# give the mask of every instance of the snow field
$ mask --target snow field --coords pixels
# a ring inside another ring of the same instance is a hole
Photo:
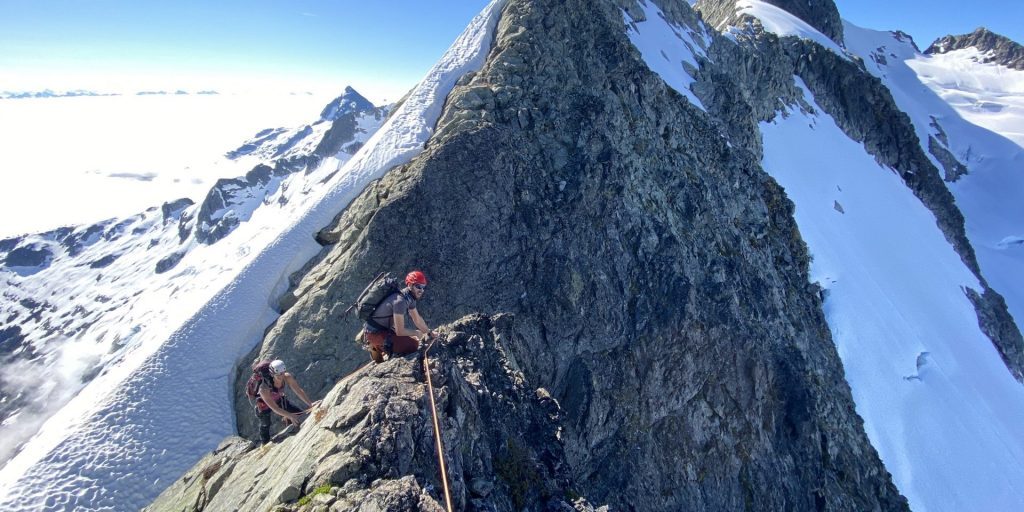
[[[1024,72],[993,63],[987,64],[983,63],[985,55],[976,48],[969,48],[936,55],[916,55],[905,63],[917,74],[921,82],[947,102],[967,121],[1007,137],[1019,146],[1024,147]]]
[[[1017,132],[1024,132],[1024,108],[1016,108],[1024,105],[1024,72],[975,61],[980,56],[976,50],[963,50],[933,57],[918,53],[908,41],[902,41],[891,33],[860,28],[844,21],[847,47],[863,59],[869,72],[880,78],[892,93],[898,107],[909,115],[925,152],[940,170],[942,165],[929,153],[929,137],[948,140],[948,150],[968,169],[968,173],[954,182],[946,183],[965,219],[966,234],[975,250],[982,273],[992,288],[1005,297],[1009,311],[1020,328],[1024,324],[1024,245],[1006,243],[1024,236],[1024,147],[1012,140]],[[979,104],[1007,104],[1006,109],[989,111],[975,108]],[[979,98],[968,105],[947,102],[947,98]]]
[[[788,117],[761,124],[764,146],[763,166],[784,188],[796,206],[795,219],[813,257],[811,279],[826,288],[825,313],[867,434],[914,511],[967,510],[1024,510],[1024,495],[1017,486],[1024,476],[1024,389],[1013,379],[989,339],[979,329],[976,314],[963,289],[980,286],[938,229],[934,218],[891,169],[879,166],[861,145],[847,138],[830,117],[816,107],[817,115],[793,110]],[[804,88],[807,103],[815,105],[812,95]]]
[[[676,25],[668,21],[660,9],[652,2],[640,4],[645,14],[645,21],[636,22],[623,9],[623,14],[627,28],[627,34],[630,40],[639,51],[650,69],[660,76],[668,85],[688,99],[691,104],[706,111],[702,103],[689,88],[696,81],[687,70],[688,66],[695,70],[700,68],[696,57],[707,58],[706,49],[711,43],[711,38],[703,24],[700,25],[700,33],[693,29]]]

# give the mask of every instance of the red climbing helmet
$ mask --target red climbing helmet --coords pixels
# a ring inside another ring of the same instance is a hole
[[[424,273],[418,270],[415,270],[409,273],[408,273],[405,279],[405,283],[407,286],[411,286],[415,284],[426,285],[427,283],[427,279]]]

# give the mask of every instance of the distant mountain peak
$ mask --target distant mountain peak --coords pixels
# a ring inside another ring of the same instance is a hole
[[[329,103],[321,113],[321,120],[331,121],[335,120],[339,117],[348,113],[369,111],[376,108],[374,104],[368,100],[350,86],[346,86],[342,95]]]
[[[941,54],[972,47],[987,54],[984,62],[999,64],[1013,69],[1024,70],[1024,47],[1009,38],[991,31],[984,27],[980,27],[971,33],[962,35],[948,35],[938,39],[930,45],[924,53],[930,55]]]
[[[106,93],[80,89],[61,91],[55,91],[50,89],[46,89],[41,91],[6,91],[0,92],[0,99],[46,98],[67,97],[92,96],[116,96],[120,93]]]

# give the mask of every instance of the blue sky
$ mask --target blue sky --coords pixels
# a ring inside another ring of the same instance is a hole
[[[0,90],[22,90],[86,88],[103,90],[280,88],[285,89],[339,89],[351,84],[373,98],[395,100],[419,80],[485,4],[486,0],[400,0],[383,2],[288,0],[177,0],[173,1],[69,0],[0,1]]]
[[[382,2],[343,0],[186,0],[176,1],[72,0],[0,1],[0,90],[87,89],[110,91],[223,89],[337,90],[351,84],[375,101],[395,100],[422,76],[488,0],[397,0]],[[954,1],[950,0],[837,0],[841,15],[859,25],[877,29],[901,29],[913,35],[923,50],[938,35],[969,32],[981,24],[1021,42],[1024,38],[1024,2],[1001,0]]]
[[[1016,0],[835,0],[841,16],[859,26],[879,30],[901,30],[911,35],[923,52],[934,40],[945,35],[970,33],[981,25],[1024,45],[1024,2]]]

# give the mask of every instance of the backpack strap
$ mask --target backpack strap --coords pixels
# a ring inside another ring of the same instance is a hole
[[[367,320],[367,323],[379,331],[392,332],[394,331],[392,329],[377,322],[371,317],[371,318]]]

